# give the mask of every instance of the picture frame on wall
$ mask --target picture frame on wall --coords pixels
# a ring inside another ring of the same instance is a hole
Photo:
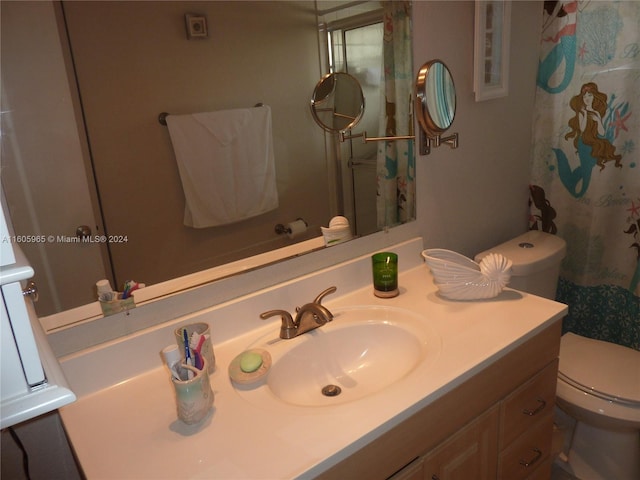
[[[476,0],[475,5],[474,72],[474,91],[476,101],[480,101],[507,96],[509,83],[509,52],[511,9],[511,1],[493,0]]]
[[[208,34],[206,16],[199,14],[185,14],[185,18],[187,37],[189,39],[200,39],[207,38]]]

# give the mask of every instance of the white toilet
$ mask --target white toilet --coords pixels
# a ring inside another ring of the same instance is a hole
[[[566,463],[563,467],[581,480],[640,480],[640,351],[607,342],[587,338],[568,332],[561,339],[559,370],[557,388],[557,421],[570,425],[567,447]],[[530,231],[514,239],[476,255],[475,260],[479,260],[490,252],[500,253],[513,261],[512,276],[508,287],[552,299],[555,297],[560,265],[566,251],[565,242],[560,237],[537,231]]]

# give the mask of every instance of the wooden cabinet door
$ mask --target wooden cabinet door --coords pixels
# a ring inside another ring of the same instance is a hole
[[[419,457],[386,480],[422,480],[425,478],[424,467],[424,457]]]
[[[423,469],[425,480],[476,480],[495,479],[497,472],[499,405],[492,408],[470,423],[425,456]]]

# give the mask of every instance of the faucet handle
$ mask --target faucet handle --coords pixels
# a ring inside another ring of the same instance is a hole
[[[296,336],[296,326],[292,316],[288,311],[276,309],[264,312],[259,315],[262,320],[278,315],[280,315],[281,319],[281,330],[280,337],[288,339]]]
[[[283,326],[294,327],[294,322],[292,316],[288,311],[277,309],[273,310],[267,311],[260,314],[260,318],[263,320],[277,315],[281,316]]]
[[[338,287],[332,286],[321,292],[312,303],[321,304],[322,299],[326,296],[332,293],[336,292],[337,288]]]

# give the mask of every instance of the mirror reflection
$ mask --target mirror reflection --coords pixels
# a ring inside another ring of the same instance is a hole
[[[356,78],[344,72],[326,74],[320,81],[314,90],[311,100],[311,110],[315,121],[326,131],[335,133],[355,127],[363,116],[365,109],[365,101],[363,92]]]
[[[330,140],[318,129],[308,107],[308,96],[319,77],[341,65],[362,83],[368,105],[384,105],[380,76],[383,69],[383,10],[380,2],[325,2],[303,1],[208,2],[158,1],[139,2],[47,1],[39,2],[1,2],[3,190],[16,233],[48,236],[56,241],[35,245],[21,245],[34,268],[41,295],[37,307],[40,317],[95,301],[95,281],[105,277],[118,287],[130,279],[150,285],[317,237],[335,214],[347,217],[358,236],[414,219],[413,197],[403,197],[401,209],[408,214],[379,220],[376,152],[356,151],[355,158],[325,147]],[[157,122],[159,112],[181,115],[249,108],[259,103],[269,106],[271,113],[278,207],[252,218],[209,228],[195,228],[184,225],[185,195],[168,129]],[[207,17],[209,38],[188,39],[183,16],[194,11]],[[308,230],[294,239],[274,233],[274,225],[304,217]],[[380,114],[384,108],[372,108],[369,122],[386,125]],[[91,242],[78,242],[75,232],[87,225]],[[362,31],[374,29],[377,35],[362,42]],[[38,32],[23,26],[38,23]],[[355,173],[361,161],[371,163]],[[390,182],[394,172],[383,172]],[[401,4],[406,2],[387,2],[394,8]]]
[[[332,145],[330,150],[339,152],[341,170],[340,174],[346,215],[355,217],[356,230],[362,234],[373,232],[415,219],[415,163],[413,103],[414,76],[412,60],[411,23],[411,1],[382,2],[382,14],[375,12],[344,18],[332,18],[330,12],[325,15],[325,23],[321,25],[329,39],[328,69],[332,72],[347,72],[357,79],[363,89],[366,107],[355,131],[350,131],[348,135],[333,136],[334,142],[342,141],[338,146]],[[403,137],[400,141],[388,141],[381,137]],[[331,4],[323,2],[319,6]]]

